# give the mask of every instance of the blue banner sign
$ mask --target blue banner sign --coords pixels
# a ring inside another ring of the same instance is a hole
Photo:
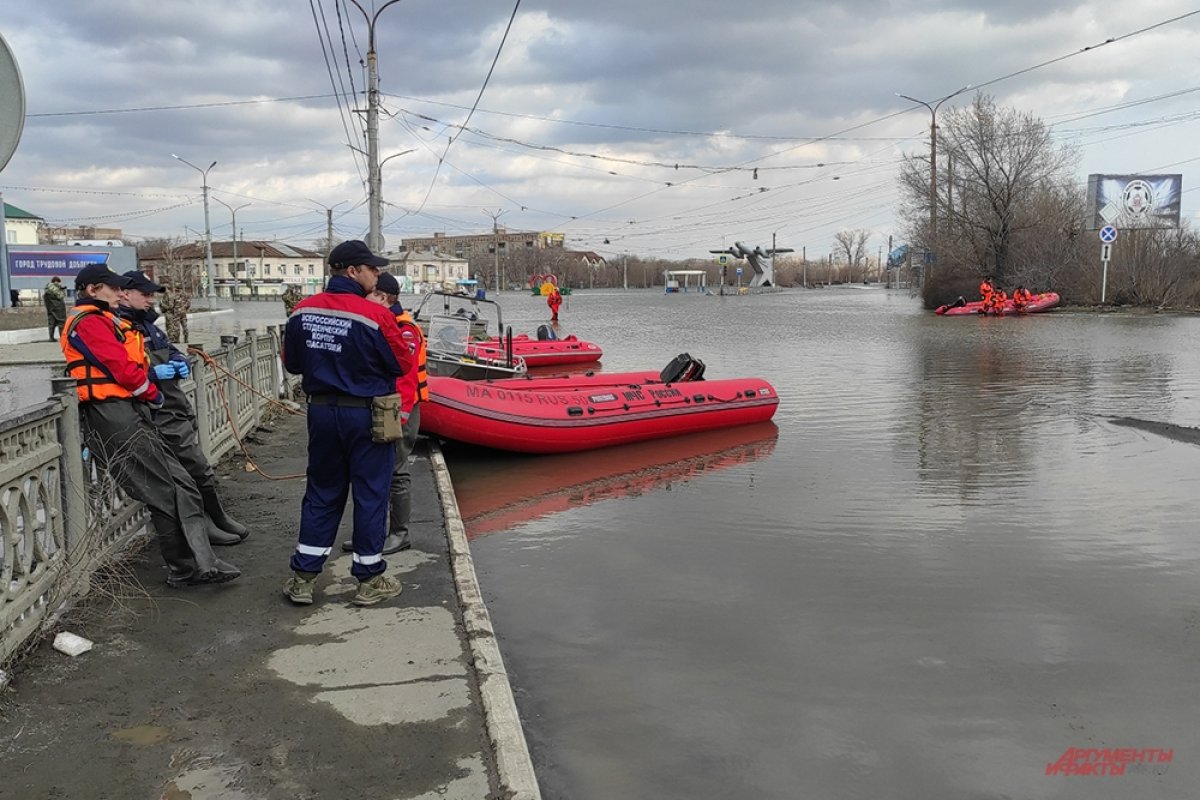
[[[55,276],[66,277],[75,275],[86,266],[94,264],[107,265],[110,253],[104,252],[52,251],[26,250],[10,245],[8,251],[9,270],[12,278],[47,278]]]

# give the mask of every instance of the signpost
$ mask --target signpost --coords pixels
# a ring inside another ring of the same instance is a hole
[[[0,37],[0,109],[5,109],[5,113],[0,115],[0,172],[7,165],[21,138],[25,116],[25,97],[22,79],[15,57],[1,34]],[[11,306],[11,282],[8,270],[7,241],[3,195],[0,193],[0,309]]]
[[[1102,292],[1101,301],[1103,305],[1106,301],[1107,273],[1108,266],[1111,256],[1112,243],[1117,239],[1118,233],[1117,228],[1111,225],[1107,225],[1099,230],[1099,237],[1102,243],[1101,248],[1102,274]]]

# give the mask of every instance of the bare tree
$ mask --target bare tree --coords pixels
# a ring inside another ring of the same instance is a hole
[[[844,259],[848,269],[848,282],[853,284],[855,272],[858,266],[864,262],[866,255],[866,244],[870,237],[870,232],[864,229],[856,229],[854,230],[843,230],[835,233],[835,251],[839,259]]]
[[[928,158],[908,157],[901,168],[902,214],[914,239],[936,253],[935,270],[941,273],[939,282],[926,287],[926,303],[931,301],[930,289],[957,294],[962,286],[990,273],[1003,284],[1036,267],[1029,260],[1037,253],[1071,248],[1069,243],[1077,235],[1080,216],[1072,175],[1078,157],[1072,147],[1054,143],[1046,125],[1033,115],[997,106],[993,98],[980,94],[969,106],[944,113],[939,130],[939,153],[947,159],[937,167],[944,180],[939,182],[937,241],[933,243],[928,225],[929,207]]]

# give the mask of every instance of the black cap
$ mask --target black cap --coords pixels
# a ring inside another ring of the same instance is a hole
[[[390,263],[388,259],[373,254],[364,242],[359,240],[349,240],[339,244],[330,252],[328,260],[330,268],[338,270],[354,266],[386,267]]]
[[[106,284],[115,288],[121,289],[130,288],[130,279],[117,274],[109,269],[105,264],[91,264],[81,269],[74,280],[77,291],[94,284]]]
[[[376,287],[376,290],[386,294],[395,295],[400,295],[400,285],[396,277],[388,273],[384,272],[379,275]]]
[[[123,276],[131,281],[127,288],[140,291],[149,294],[165,291],[165,287],[150,280],[144,273],[135,270],[123,273]]]

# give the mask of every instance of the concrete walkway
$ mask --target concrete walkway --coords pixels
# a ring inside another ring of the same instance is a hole
[[[404,582],[404,593],[394,601],[363,610],[350,605],[349,557],[338,549],[320,580],[316,605],[295,608],[280,594],[298,522],[304,480],[269,481],[232,457],[221,464],[221,492],[232,512],[254,531],[247,543],[221,552],[243,570],[243,578],[227,586],[170,590],[157,552],[148,548],[67,616],[61,627],[96,641],[95,649],[71,660],[44,644],[16,668],[13,683],[0,700],[0,798],[253,800],[348,799],[493,800],[539,796],[507,680],[479,593],[441,454],[419,451],[414,462],[413,550],[388,558],[389,570]],[[264,473],[294,475],[305,470],[303,417],[281,419],[250,448]],[[339,542],[348,537],[349,504]]]

